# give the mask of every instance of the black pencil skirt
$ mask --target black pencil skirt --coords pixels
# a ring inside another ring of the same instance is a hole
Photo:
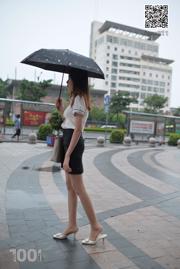
[[[83,135],[81,135],[70,157],[70,161],[69,165],[72,170],[70,173],[71,174],[82,174],[83,172],[83,168],[82,157],[84,150],[84,140],[82,136]],[[63,129],[63,143],[65,154],[69,146],[74,129]]]

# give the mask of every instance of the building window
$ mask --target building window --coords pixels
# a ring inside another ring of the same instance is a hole
[[[121,49],[122,54],[124,51],[124,49]]]
[[[110,56],[110,54],[108,53],[105,55]]]
[[[108,76],[110,75],[106,74],[106,78],[110,77]]]
[[[144,71],[143,73],[144,77],[146,74]]]
[[[113,67],[117,67],[118,65],[118,63],[113,61],[112,60],[112,65]]]
[[[160,86],[164,87],[165,86],[165,82],[159,82]]]
[[[167,82],[167,86],[171,85],[169,84],[171,83]]]
[[[106,63],[109,64],[109,60],[107,60]]]
[[[117,76],[113,75],[111,76],[111,80],[117,80]]]
[[[111,81],[111,86],[112,88],[116,88],[116,83],[112,82]]]
[[[160,93],[164,93],[165,92],[164,88],[160,88]]]
[[[131,54],[131,50],[129,50],[128,53]]]
[[[110,46],[107,46],[107,49],[110,49]]]
[[[156,74],[156,78],[158,78],[158,74]]]
[[[117,54],[113,54],[112,56],[113,60],[118,60],[118,55]]]
[[[162,75],[162,79],[164,79],[164,75]]]
[[[106,67],[106,71],[109,71],[109,67]]]
[[[149,73],[149,76],[152,77],[152,73]]]
[[[115,47],[114,50],[117,51],[117,47]]]
[[[108,81],[106,81],[105,84],[108,85]]]
[[[117,74],[117,69],[113,68],[112,67],[111,73],[116,74]]]

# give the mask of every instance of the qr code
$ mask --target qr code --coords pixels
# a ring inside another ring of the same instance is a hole
[[[145,28],[168,28],[168,5],[145,5]]]

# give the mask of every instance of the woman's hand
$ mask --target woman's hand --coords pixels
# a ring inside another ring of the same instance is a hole
[[[63,105],[62,100],[61,98],[57,98],[56,102],[55,106],[56,105],[57,110],[61,111],[63,109]]]
[[[68,173],[72,171],[72,170],[69,165],[70,157],[69,155],[65,155],[65,158],[63,164],[63,169]]]

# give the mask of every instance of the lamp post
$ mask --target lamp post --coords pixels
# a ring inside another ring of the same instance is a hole
[[[106,95],[105,97],[104,95],[104,107],[106,115],[106,121],[105,136],[105,142],[106,144],[107,134],[107,129],[108,121],[109,111],[110,99],[110,95]]]

